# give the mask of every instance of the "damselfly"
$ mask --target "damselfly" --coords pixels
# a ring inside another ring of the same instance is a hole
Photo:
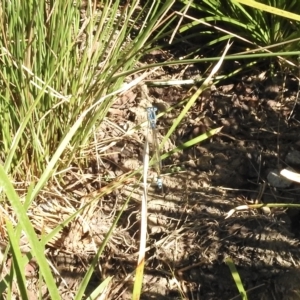
[[[157,135],[156,120],[156,114],[157,108],[155,107],[148,107],[147,109],[147,113],[149,125],[149,129],[150,128],[152,132],[154,151],[155,160],[154,162],[157,174],[157,184],[158,188],[162,190],[163,186],[162,180],[160,176],[161,174],[162,165],[160,155],[159,145]]]

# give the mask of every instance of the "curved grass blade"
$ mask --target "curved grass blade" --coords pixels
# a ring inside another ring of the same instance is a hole
[[[245,290],[238,272],[231,258],[229,257],[225,259],[225,262],[228,266],[230,270],[232,276],[234,280],[238,290],[242,299],[243,300],[248,300],[248,298]]]
[[[268,12],[274,14],[287,18],[298,21],[300,21],[300,15],[298,14],[296,14],[283,10],[255,1],[251,0],[232,0],[232,2],[238,2],[248,6]]]

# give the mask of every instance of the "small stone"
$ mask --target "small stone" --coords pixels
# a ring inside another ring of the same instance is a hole
[[[286,157],[286,160],[285,160],[287,164],[296,165],[300,166],[300,151],[294,150],[293,150],[289,152]]]
[[[279,188],[287,188],[291,186],[292,182],[289,180],[280,175],[279,171],[275,169],[271,171],[270,171],[267,177],[268,182],[274,187]]]

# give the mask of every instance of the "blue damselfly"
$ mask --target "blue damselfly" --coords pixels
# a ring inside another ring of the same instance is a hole
[[[163,185],[161,177],[160,178],[161,173],[162,165],[158,140],[157,135],[156,120],[157,122],[156,114],[157,108],[155,107],[148,107],[147,109],[147,113],[149,125],[150,130],[151,129],[153,141],[154,153],[154,159],[155,159],[154,163],[157,174],[157,184],[158,188],[162,190]]]

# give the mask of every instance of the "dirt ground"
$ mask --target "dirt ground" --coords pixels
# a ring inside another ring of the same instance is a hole
[[[289,155],[300,150],[299,124],[300,120],[300,109],[296,100],[298,96],[298,80],[291,74],[278,73],[273,78],[257,72],[212,88],[202,94],[166,145],[162,152],[166,152],[212,128],[223,127],[220,133],[199,144],[178,153],[163,161],[163,174],[164,192],[159,191],[154,187],[149,190],[148,211],[148,250],[142,299],[241,299],[225,260],[229,256],[236,266],[248,295],[248,299],[300,299],[300,254],[299,245],[300,233],[299,213],[296,209],[273,208],[269,210],[254,210],[237,212],[227,219],[226,214],[237,206],[254,203],[299,203],[300,184],[290,183],[285,187],[276,186],[266,178],[271,170],[280,170],[288,166],[300,171],[300,164],[290,162]],[[102,156],[106,174],[118,174],[141,167],[145,129],[128,136],[124,128],[132,128],[146,120],[145,106],[149,100],[162,112],[179,102],[189,93],[189,88],[175,87],[149,87],[146,91],[148,100],[144,100],[145,88],[128,92],[111,107],[108,120],[98,133],[105,142],[117,137],[119,141]],[[106,249],[106,256],[101,258],[100,279],[110,275],[115,275],[109,299],[131,299],[133,277],[129,276],[136,266],[138,248],[140,195],[139,187],[128,184],[101,201],[101,214],[95,223],[108,228],[109,222],[103,226],[113,208],[117,211],[130,195],[131,199],[118,225],[115,236]],[[157,122],[160,141],[182,109],[178,108],[164,114]],[[157,79],[161,78],[163,74],[157,74]],[[111,123],[115,124],[113,131]]]
[[[299,79],[296,72],[285,70],[272,75],[263,68],[257,68],[205,90],[161,150],[163,154],[212,129],[222,127],[221,132],[202,142],[174,154],[163,161],[163,192],[152,183],[148,195],[148,236],[142,300],[179,299],[215,300],[243,299],[239,294],[226,261],[230,257],[237,268],[249,300],[291,300],[300,299],[300,216],[297,209],[276,208],[239,211],[227,218],[229,211],[241,205],[259,203],[300,203],[300,185],[292,182],[276,184],[270,180],[270,173],[288,167],[300,172],[300,132]],[[178,104],[194,92],[195,87],[170,86],[156,87],[145,84],[123,94],[109,109],[108,116],[95,134],[95,141],[84,155],[91,158],[90,165],[85,167],[72,165],[61,189],[61,199],[59,199],[58,187],[54,187],[35,208],[31,208],[27,213],[34,217],[49,217],[48,224],[35,224],[36,231],[47,232],[46,225],[52,229],[84,205],[88,195],[104,190],[114,180],[142,167],[145,138],[149,138],[152,147],[153,141],[147,134],[147,122],[146,107],[153,105],[158,108],[158,139],[161,141],[180,113],[184,104]],[[97,269],[88,287],[87,296],[108,276],[114,276],[105,298],[127,300],[132,298],[134,273],[138,259],[141,197],[140,178],[136,176],[129,181],[119,185],[105,196],[96,201],[62,232],[60,237],[47,248],[47,253],[52,270],[55,270],[63,300],[73,299],[95,253],[100,247],[114,220],[126,201],[130,199],[97,265]],[[146,80],[189,79],[202,73],[196,65],[160,68]],[[158,51],[145,57],[145,64],[168,60],[173,54]],[[39,284],[38,278],[32,275],[32,292]],[[29,299],[39,299],[37,293],[31,292]],[[225,63],[223,73],[227,73],[231,63]],[[69,201],[70,208],[61,207]],[[154,176],[154,170],[150,169],[149,176]],[[47,292],[44,286],[43,297]]]
[[[300,170],[300,136],[299,131],[300,109],[297,103],[299,83],[297,77],[286,72],[278,73],[273,77],[260,71],[253,72],[209,88],[198,99],[160,152],[165,153],[211,129],[222,127],[221,132],[202,142],[181,151],[163,160],[163,192],[152,183],[148,195],[148,235],[145,272],[142,299],[199,299],[203,300],[224,299],[241,299],[226,261],[230,257],[237,269],[250,300],[300,299],[300,226],[298,210],[281,208],[262,209],[239,211],[227,218],[229,211],[240,205],[259,203],[299,203],[300,184],[290,182],[277,184],[269,179],[270,172],[288,167]],[[90,283],[87,295],[109,276],[114,276],[105,299],[131,299],[134,276],[138,256],[141,192],[139,176],[135,176],[92,204],[78,219],[65,228],[60,239],[53,242],[53,251],[49,248],[48,257],[57,273],[63,300],[72,299],[97,249],[102,245],[105,236],[125,202],[130,199],[98,264],[97,270]],[[151,105],[158,107],[159,117],[157,121],[158,137],[160,142],[183,108],[177,104],[193,92],[190,87],[151,87],[141,86],[123,94],[109,110],[108,116],[95,135],[95,141],[87,155],[92,158],[90,165],[85,168],[73,166],[69,181],[65,179],[64,193],[69,194],[72,204],[77,210],[85,203],[87,194],[92,195],[109,187],[109,182],[142,166],[144,144],[147,133],[147,117],[145,108]],[[72,212],[63,210],[62,201],[56,204],[51,200],[52,206],[47,202],[40,204],[32,214],[38,216],[40,210],[51,212],[53,227]],[[160,69],[150,79],[180,78],[186,69],[176,69],[178,76],[167,69]],[[150,169],[149,178],[155,173]],[[153,142],[148,135],[151,147]],[[33,292],[30,299],[35,299]]]
[[[256,203],[299,203],[300,184],[292,183],[275,186],[268,178],[270,171],[279,170],[288,166],[300,171],[299,161],[289,159],[292,153],[300,156],[300,108],[297,102],[299,91],[299,80],[292,71],[278,72],[271,76],[264,68],[257,68],[206,90],[198,99],[174,133],[162,148],[163,154],[211,129],[222,127],[221,132],[203,142],[175,154],[163,161],[163,191],[158,191],[154,184],[148,191],[148,234],[146,263],[142,299],[198,299],[205,300],[242,299],[238,291],[225,260],[230,257],[234,262],[250,300],[300,299],[300,230],[299,213],[296,209],[273,208],[269,210],[251,210],[237,212],[226,219],[227,213],[237,206]],[[121,186],[92,206],[90,228],[80,235],[79,230],[71,226],[64,234],[69,237],[62,243],[65,249],[71,253],[73,268],[63,268],[71,263],[62,260],[61,267],[57,256],[53,253],[55,264],[61,276],[63,299],[72,299],[78,282],[84,274],[89,261],[89,255],[101,244],[115,217],[130,196],[129,202],[99,263],[98,271],[88,287],[92,290],[109,275],[114,276],[106,299],[131,299],[131,295],[139,248],[140,190],[136,176],[133,181]],[[172,86],[168,87],[156,87],[143,85],[125,93],[110,107],[108,116],[96,134],[91,164],[83,172],[85,180],[75,188],[71,182],[64,187],[66,191],[78,190],[78,202],[82,203],[85,198],[80,196],[105,187],[110,178],[117,178],[142,166],[144,141],[147,135],[153,145],[146,128],[141,125],[146,123],[146,107],[153,105],[162,113],[158,120],[158,138],[160,142],[183,108],[177,104],[193,93],[193,87]],[[166,67],[158,70],[147,79],[190,79],[202,73],[196,65]],[[145,57],[145,64],[166,60],[178,54],[158,51]],[[231,61],[223,66],[223,71],[232,70]]]

